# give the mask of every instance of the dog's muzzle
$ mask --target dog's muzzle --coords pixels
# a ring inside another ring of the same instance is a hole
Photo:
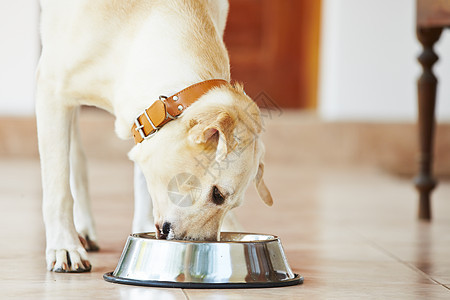
[[[156,230],[156,234],[158,239],[167,239],[168,236],[172,228],[172,226],[170,222],[164,222],[162,228],[161,228],[159,224],[155,224]]]

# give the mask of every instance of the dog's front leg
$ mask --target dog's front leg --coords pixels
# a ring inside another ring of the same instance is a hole
[[[222,224],[221,231],[237,232],[241,232],[244,230],[242,226],[238,220],[237,219],[233,211],[229,211],[225,216],[224,220]]]
[[[78,237],[73,220],[73,200],[70,189],[69,153],[70,149],[70,132],[74,109],[65,105],[64,99],[58,97],[54,90],[48,91],[41,87],[37,90],[36,110],[39,146],[41,163],[43,194],[43,213],[47,239],[46,256],[48,269],[57,272],[78,272],[89,271],[91,267],[85,250]]]
[[[91,251],[98,251],[99,249],[90,202],[90,198],[88,186],[86,157],[82,148],[79,132],[78,124],[79,108],[76,108],[74,114],[72,122],[71,131],[70,156],[70,183],[72,194],[74,198],[74,221],[76,229],[86,250]]]
[[[135,202],[133,223],[133,227],[132,229],[133,233],[147,232],[151,231],[155,231],[155,228],[153,214],[153,208],[151,196],[149,194],[145,178],[142,172],[137,164],[135,162],[134,169],[134,192]]]

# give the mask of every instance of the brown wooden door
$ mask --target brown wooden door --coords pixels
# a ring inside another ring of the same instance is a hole
[[[232,79],[243,82],[247,93],[255,99],[262,91],[281,107],[290,108],[315,108],[317,100],[318,48],[320,16],[320,0],[230,0],[230,11],[224,38],[230,54]]]

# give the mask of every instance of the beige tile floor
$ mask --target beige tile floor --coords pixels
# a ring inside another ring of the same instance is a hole
[[[132,197],[132,165],[125,159],[91,159],[89,167],[93,206],[99,234],[100,252],[90,254],[93,270],[83,274],[56,274],[45,271],[44,252],[45,243],[41,209],[41,196],[39,162],[34,158],[6,157],[0,158],[0,199],[2,206],[0,210],[0,298],[39,299],[274,299],[450,299],[450,182],[441,182],[434,196],[434,219],[431,224],[415,220],[416,194],[409,180],[391,176],[374,169],[366,167],[305,166],[299,162],[292,162],[270,152],[280,148],[268,140],[267,145],[269,153],[266,165],[266,182],[270,186],[275,202],[272,208],[265,207],[258,199],[253,189],[248,190],[246,203],[235,212],[247,231],[269,233],[280,235],[292,269],[306,278],[303,285],[281,288],[242,290],[189,290],[137,287],[114,284],[103,281],[102,274],[114,269],[131,228],[133,206]]]

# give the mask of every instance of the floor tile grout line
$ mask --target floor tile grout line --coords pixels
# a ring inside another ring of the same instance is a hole
[[[401,259],[394,254],[389,251],[373,241],[368,239],[368,238],[361,234],[359,234],[367,243],[376,249],[384,253],[388,256],[399,262],[417,273],[418,273],[432,282],[445,288],[445,289],[450,290],[450,287],[446,286],[445,284],[438,281],[428,274],[424,272],[412,264]]]

